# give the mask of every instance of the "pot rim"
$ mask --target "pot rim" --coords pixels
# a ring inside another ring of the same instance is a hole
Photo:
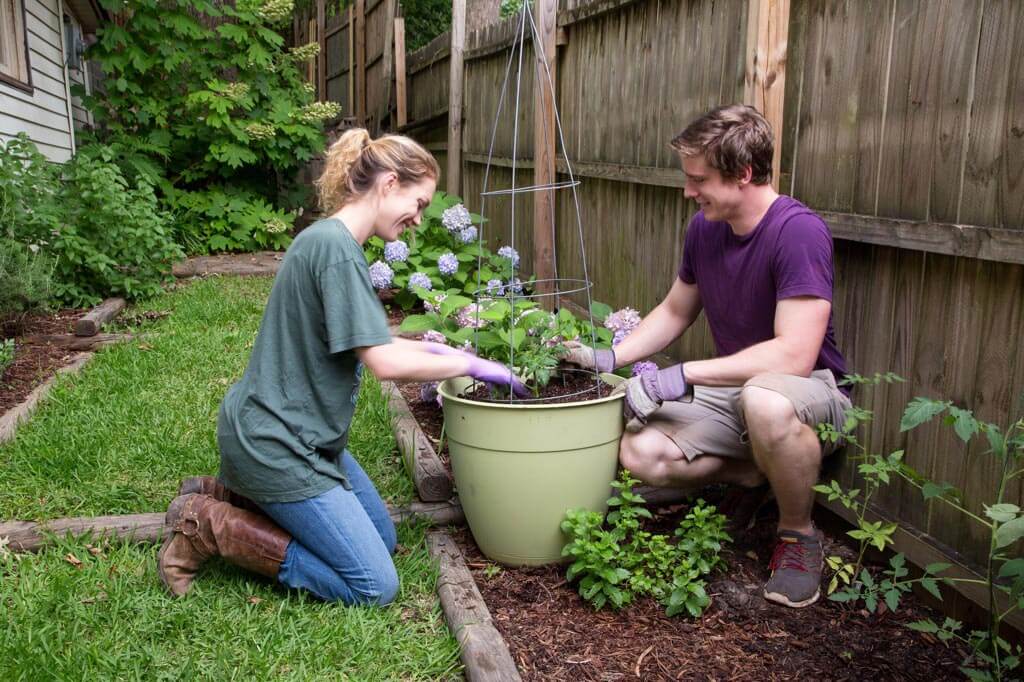
[[[599,398],[566,403],[542,404],[529,404],[475,401],[460,397],[447,389],[452,382],[462,380],[471,380],[471,377],[456,377],[444,380],[438,384],[438,392],[444,400],[474,406],[483,406],[501,409],[551,409],[577,407],[601,404],[620,400],[626,397],[624,393],[609,395]],[[627,379],[611,373],[600,373],[600,377],[607,385],[614,387]]]

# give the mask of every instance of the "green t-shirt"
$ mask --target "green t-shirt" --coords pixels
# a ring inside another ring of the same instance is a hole
[[[259,502],[289,502],[308,499],[346,482],[341,460],[358,395],[361,369],[354,349],[391,342],[385,312],[372,287],[362,248],[339,219],[324,219],[312,225],[299,234],[286,253],[271,292],[249,362],[241,379],[230,388],[220,408],[217,431],[221,460],[220,478],[228,488]]]

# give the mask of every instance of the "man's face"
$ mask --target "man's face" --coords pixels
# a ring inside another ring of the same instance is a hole
[[[703,156],[682,156],[682,165],[686,180],[684,191],[684,196],[695,200],[703,211],[706,219],[710,221],[722,221],[729,222],[731,218],[738,215],[743,198],[740,181],[723,179],[721,173],[709,165]]]
[[[412,228],[420,224],[423,210],[430,202],[436,187],[436,179],[426,178],[415,184],[402,184],[391,176],[382,180],[381,196],[375,229],[376,234],[386,241],[394,241],[406,228]]]

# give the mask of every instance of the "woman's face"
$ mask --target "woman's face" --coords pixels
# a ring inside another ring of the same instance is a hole
[[[436,178],[425,178],[416,183],[402,185],[392,173],[381,179],[380,194],[380,202],[374,227],[375,234],[386,241],[395,241],[405,229],[420,225],[423,210],[429,205],[436,188]]]

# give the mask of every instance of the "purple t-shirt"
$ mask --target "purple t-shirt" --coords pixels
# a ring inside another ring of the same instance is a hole
[[[822,219],[800,202],[787,195],[776,199],[755,229],[744,236],[737,236],[727,222],[712,222],[705,219],[702,210],[693,217],[686,233],[679,277],[685,283],[697,285],[718,356],[727,356],[775,337],[774,324],[776,304],[779,300],[799,296],[811,296],[833,301],[833,254],[831,233]],[[838,381],[846,374],[846,363],[836,344],[831,313],[825,337],[814,369],[830,369]]]

